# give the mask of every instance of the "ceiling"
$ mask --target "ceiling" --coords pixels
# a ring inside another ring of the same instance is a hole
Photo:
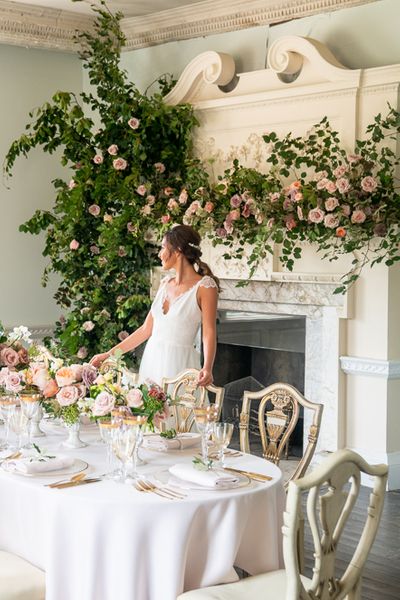
[[[121,11],[125,17],[141,16],[166,10],[185,6],[198,3],[201,0],[107,0],[107,5],[113,12],[117,11]],[[99,3],[94,0],[83,0],[75,2],[71,0],[11,0],[15,3],[28,4],[37,7],[43,7],[87,14],[91,14],[92,10],[90,5]]]

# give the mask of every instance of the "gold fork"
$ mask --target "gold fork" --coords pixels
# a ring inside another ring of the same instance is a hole
[[[0,460],[0,464],[1,464],[6,461],[14,459],[20,458],[22,454],[20,451],[17,451],[1,459]]]
[[[152,483],[148,481],[141,479],[143,480],[137,480],[134,485],[137,490],[144,492],[154,493],[162,497],[170,499],[182,499],[187,496],[174,491],[166,487],[159,487]]]
[[[66,483],[73,482],[77,482],[85,478],[86,477],[86,473],[78,473],[73,476],[69,479],[65,479],[55,482],[49,484],[45,484],[46,487],[51,487],[49,488],[55,487],[61,484]]]

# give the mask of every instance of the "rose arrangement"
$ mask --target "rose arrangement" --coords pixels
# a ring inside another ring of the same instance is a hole
[[[37,393],[39,390],[38,382],[33,375],[33,366],[37,361],[41,360],[41,353],[40,349],[36,344],[32,343],[31,334],[25,326],[16,327],[7,335],[3,327],[0,322],[0,392],[5,393],[18,394],[26,392]]]

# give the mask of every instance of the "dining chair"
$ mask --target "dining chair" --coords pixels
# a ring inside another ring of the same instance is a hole
[[[174,427],[178,433],[188,432],[192,429],[194,422],[194,417],[193,408],[201,407],[210,403],[210,393],[214,398],[214,403],[218,410],[218,421],[221,415],[224,396],[224,388],[215,386],[211,384],[207,386],[198,386],[197,382],[199,374],[199,370],[191,368],[184,371],[179,374],[174,378],[164,378],[162,385],[164,391],[170,395],[171,401],[172,415],[174,423]]]
[[[386,465],[369,465],[361,456],[349,450],[339,450],[331,455],[310,474],[289,484],[283,528],[283,549],[285,569],[246,578],[238,582],[205,588],[180,594],[179,600],[361,600],[361,581],[363,569],[377,532],[383,506],[388,470]],[[349,517],[355,505],[361,487],[361,472],[373,478],[373,488],[369,498],[364,527],[353,553],[349,552],[348,561],[342,574],[337,574],[336,550]],[[313,551],[312,579],[301,575],[298,563],[297,542],[299,522],[302,516],[303,495],[307,495],[306,516],[311,528]]]
[[[296,480],[304,475],[314,454],[319,434],[323,409],[323,405],[309,401],[295,388],[288,384],[276,383],[256,392],[244,392],[239,426],[240,432],[240,447],[243,452],[251,453],[249,437],[250,426],[257,422],[257,430],[261,439],[263,457],[278,465],[288,445],[290,437],[298,421],[301,407],[312,412],[312,421],[308,431],[308,441],[307,446],[301,458],[288,478],[286,484],[291,480]],[[252,419],[251,415],[253,411],[251,409],[252,401],[259,401],[257,412],[257,419]]]
[[[45,574],[39,569],[18,556],[4,551],[0,551],[0,600],[45,600]]]

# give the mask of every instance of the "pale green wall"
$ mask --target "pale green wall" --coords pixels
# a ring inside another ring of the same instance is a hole
[[[0,231],[0,319],[6,325],[37,325],[52,324],[60,313],[52,297],[55,285],[43,288],[40,282],[45,260],[41,255],[44,238],[18,232],[19,225],[29,218],[37,208],[48,208],[53,204],[54,195],[51,180],[63,174],[56,158],[36,149],[27,159],[18,159],[11,180],[0,186],[0,204],[1,208]],[[48,100],[58,89],[79,91],[83,88],[80,61],[73,55],[0,45],[0,73],[1,79],[0,104],[0,146],[1,164],[12,141],[23,132],[30,110]]]
[[[288,35],[298,35],[312,37],[327,45],[338,59],[349,68],[372,67],[400,63],[400,37],[398,31],[400,23],[400,0],[380,0],[373,3],[343,10],[330,12],[269,27],[259,27],[189,40],[185,40],[128,52],[123,55],[122,63],[140,89],[144,90],[149,84],[161,74],[169,72],[178,77],[189,61],[202,52],[213,50],[230,54],[235,58],[238,72],[243,72],[264,69],[266,59],[266,49],[276,38]]]

